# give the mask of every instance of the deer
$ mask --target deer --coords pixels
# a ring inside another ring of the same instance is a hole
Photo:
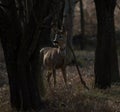
[[[67,84],[66,69],[66,44],[67,38],[66,33],[65,31],[61,31],[59,30],[55,35],[55,37],[53,41],[53,44],[57,46],[58,47],[45,47],[40,50],[40,54],[42,57],[42,62],[44,67],[47,71],[46,77],[47,75],[47,81],[49,84],[50,86],[50,80],[52,75],[53,75],[54,83],[54,88],[56,85],[56,71],[57,69],[61,69],[61,70],[65,84],[66,86]]]

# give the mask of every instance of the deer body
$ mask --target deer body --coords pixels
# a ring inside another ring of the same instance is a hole
[[[62,54],[64,53],[61,53],[65,51],[62,51],[58,48],[52,48],[48,50],[44,56],[44,60],[43,58],[44,62],[43,60],[44,63],[43,63],[48,69],[51,68],[57,68],[55,69],[60,68],[66,63],[64,63],[65,59],[64,61],[65,58]],[[58,62],[58,60],[59,60],[59,61]]]
[[[50,79],[53,73],[54,83],[54,87],[56,84],[56,69],[61,69],[65,83],[66,84],[67,84],[66,75],[66,52],[65,41],[62,40],[62,42],[60,37],[60,41],[58,37],[55,39],[56,44],[57,42],[58,48],[47,47],[43,48],[40,50],[40,54],[42,55],[43,63],[43,65],[47,71],[47,78],[49,85],[50,83]]]

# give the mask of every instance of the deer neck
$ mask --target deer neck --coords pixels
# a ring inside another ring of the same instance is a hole
[[[66,55],[66,47],[58,47],[58,51],[61,56],[65,57]]]

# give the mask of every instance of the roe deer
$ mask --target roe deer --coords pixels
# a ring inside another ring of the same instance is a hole
[[[46,47],[41,49],[40,52],[40,53],[42,57],[43,65],[47,71],[47,80],[50,86],[50,79],[53,73],[54,83],[54,87],[56,84],[56,69],[61,69],[63,76],[65,84],[67,85],[66,72],[66,39],[67,41],[66,33],[62,31],[60,31],[55,35],[55,39],[53,40],[53,44],[58,46],[57,48],[53,47]]]

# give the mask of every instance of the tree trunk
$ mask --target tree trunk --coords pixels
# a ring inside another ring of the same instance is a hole
[[[85,29],[85,25],[84,16],[83,5],[83,1],[81,0],[79,0],[80,4],[80,26],[81,30],[80,43],[80,47],[82,51],[84,48],[84,39]]]
[[[17,74],[17,59],[18,47],[20,46],[18,46],[20,42],[21,34],[18,20],[14,9],[15,9],[14,4],[13,6],[14,2],[13,1],[11,6],[11,3],[9,8],[8,10],[6,5],[6,7],[2,7],[2,9],[0,6],[0,31],[1,41],[4,53],[5,59],[8,75],[9,82],[10,88],[10,94],[11,106],[13,107],[17,107],[15,108],[20,109],[21,100],[20,97],[19,87],[18,80],[19,80]],[[12,23],[14,20],[14,24]],[[6,12],[7,10],[7,14]]]
[[[10,89],[11,104],[13,108],[17,109],[19,111],[29,111],[31,110],[40,111],[43,105],[41,98],[41,94],[43,89],[43,81],[41,71],[41,64],[39,52],[40,48],[44,47],[45,46],[51,46],[50,35],[52,18],[53,20],[54,16],[54,15],[50,8],[54,8],[55,7],[50,4],[55,3],[54,5],[58,5],[55,0],[48,1],[48,0],[41,1],[39,0],[32,0],[28,2],[28,0],[11,0],[7,1],[7,2],[3,0],[4,4],[2,5],[3,2],[0,2],[0,35],[3,48],[5,56],[6,65],[8,74]]]
[[[39,62],[39,48],[45,44],[43,42],[41,46],[39,45],[39,41],[44,40],[44,35],[40,35],[42,27],[42,23],[44,20],[44,16],[45,18],[48,14],[48,8],[45,8],[50,4],[47,0],[39,4],[39,2],[34,1],[35,5],[35,13],[36,14],[38,19],[40,15],[40,21],[37,25],[34,15],[30,13],[29,17],[29,21],[26,22],[21,24],[21,18],[18,18],[18,14],[19,10],[16,10],[16,5],[14,0],[11,0],[9,5],[8,7],[5,3],[5,7],[0,8],[0,35],[3,48],[5,56],[6,65],[8,74],[10,89],[11,104],[13,108],[15,108],[20,111],[22,108],[22,111],[28,111],[32,109],[36,110],[36,111],[41,109],[43,105],[42,104],[41,98],[39,93],[39,86],[37,80],[38,76],[41,76],[40,69],[41,64],[37,62]],[[50,41],[49,37],[45,37],[45,43],[49,43]],[[45,32],[49,30],[45,30],[44,34],[48,34],[50,33]],[[50,29],[50,22],[47,27]],[[43,7],[39,7],[42,3]],[[24,18],[24,16],[22,20],[26,19]],[[32,7],[31,10],[33,10]],[[36,6],[37,3],[37,8]],[[46,20],[45,23],[46,25]]]
[[[97,0],[93,0],[95,1],[97,17],[98,24],[97,37],[97,46],[95,56],[95,87],[102,88],[100,89],[105,89],[109,87],[111,87],[111,79],[113,75],[119,76],[118,66],[118,62],[116,49],[115,34],[114,19],[114,15],[115,1],[113,0],[109,0],[105,1],[103,0],[99,1]]]
[[[63,24],[65,28],[66,32],[67,30],[67,55],[66,62],[69,63],[70,63],[71,59],[72,61],[72,56],[70,48],[68,46],[72,46],[72,42],[73,30],[73,21],[74,9],[75,5],[74,0],[65,0],[65,4],[64,15]]]

